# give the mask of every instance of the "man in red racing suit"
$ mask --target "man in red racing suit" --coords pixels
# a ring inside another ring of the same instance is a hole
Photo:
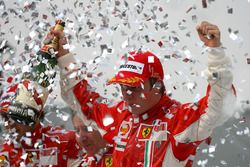
[[[210,136],[214,128],[224,123],[233,114],[233,110],[235,99],[235,92],[232,85],[231,61],[225,55],[220,42],[220,32],[217,26],[206,22],[202,22],[197,29],[198,34],[202,42],[208,47],[205,52],[208,56],[208,68],[206,71],[207,79],[209,83],[205,97],[194,103],[181,104],[171,99],[166,95],[163,80],[164,76],[161,62],[153,53],[146,51],[131,52],[125,61],[120,67],[119,71],[114,78],[108,82],[120,84],[123,97],[123,101],[111,107],[102,102],[102,98],[98,94],[93,91],[87,81],[81,78],[83,74],[79,70],[73,56],[61,47],[59,50],[58,62],[61,69],[61,89],[64,100],[76,111],[82,111],[85,115],[87,120],[91,120],[99,126],[102,130],[102,135],[113,133],[112,138],[114,141],[113,165],[117,167],[129,167],[133,166],[156,167],[160,166],[169,167],[190,167],[199,144]],[[106,127],[103,122],[106,116],[112,117],[114,121]],[[130,112],[123,121],[119,122],[119,115],[125,112]]]
[[[43,106],[47,96],[47,90],[38,87],[40,86],[34,82],[27,80],[23,80],[22,82],[8,87],[1,97],[0,109],[0,113],[4,120],[4,124],[6,132],[4,143],[0,145],[0,165],[5,167],[9,166],[13,167],[26,166],[42,166],[65,167],[69,166],[78,158],[78,154],[80,147],[77,143],[74,132],[63,130],[58,127],[49,127],[51,126],[44,127],[41,122],[43,111]]]
[[[51,166],[55,167],[57,166],[64,167],[71,166],[70,164],[75,161],[78,157],[79,146],[77,144],[75,140],[75,135],[73,131],[65,131],[58,127],[42,127],[40,124],[31,135],[24,140],[19,144],[15,143],[15,144],[10,141],[5,141],[4,144],[0,145],[0,156],[5,156],[5,160],[1,161],[0,164],[4,166],[4,167],[9,166],[14,167],[24,166]]]

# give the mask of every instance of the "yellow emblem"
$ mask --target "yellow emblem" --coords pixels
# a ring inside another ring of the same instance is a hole
[[[147,138],[151,132],[152,129],[148,127],[144,127],[146,128],[143,128],[142,133],[143,138]]]
[[[8,159],[6,155],[0,155],[0,167],[4,167],[8,165]]]
[[[112,167],[113,161],[112,156],[108,156],[106,157],[105,158],[105,166],[108,167]]]
[[[27,156],[27,159],[30,160],[28,161],[32,163],[33,161],[34,156],[30,151]]]
[[[130,128],[128,124],[124,124],[124,126],[123,124],[120,131],[121,133],[121,135],[126,135],[129,130],[129,128]]]

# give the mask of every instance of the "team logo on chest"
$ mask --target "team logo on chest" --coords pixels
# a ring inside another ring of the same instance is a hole
[[[35,150],[33,151],[27,151],[26,154],[27,152],[26,164],[37,164],[35,163],[39,162],[38,153],[39,155],[39,150]]]
[[[143,128],[141,134],[142,132],[142,137],[145,138],[146,138],[151,135],[152,129],[151,127],[145,127]]]
[[[165,122],[161,122],[155,125],[149,124],[141,124],[138,131],[137,132],[137,137],[139,141],[145,141],[149,140],[154,141],[165,141],[167,140],[167,136],[169,132],[168,133],[167,127],[167,123]]]
[[[112,167],[113,161],[112,156],[106,156],[105,159],[105,167]]]
[[[139,128],[139,132],[138,130],[137,136],[138,140],[149,140],[151,138],[152,132],[154,126],[152,125],[145,124],[141,124]]]

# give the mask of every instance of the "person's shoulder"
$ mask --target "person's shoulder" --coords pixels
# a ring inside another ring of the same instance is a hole
[[[0,146],[0,151],[1,153],[4,149],[5,151],[5,146],[6,148],[5,143],[1,143]]]
[[[4,142],[0,144],[0,153],[12,151],[14,149],[14,145],[11,143],[12,144],[8,144],[5,140]]]
[[[123,118],[127,116],[127,115],[131,115],[131,114],[128,110],[124,101],[120,101],[116,102],[113,102],[109,104],[103,104],[103,111],[107,113],[111,114],[111,116],[116,117]]]
[[[170,112],[174,114],[176,111],[177,113],[177,109],[178,111],[183,105],[182,103],[174,99],[166,98],[165,102],[163,103],[162,108],[166,114],[167,113]]]

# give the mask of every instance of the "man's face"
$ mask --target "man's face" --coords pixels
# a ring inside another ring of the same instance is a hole
[[[85,126],[81,118],[80,119],[78,115],[75,115],[72,120],[76,133],[76,137],[77,141],[79,144],[81,146],[86,150],[89,155],[93,155],[97,153],[98,153],[99,150],[105,147],[107,143],[106,142],[102,137],[99,131],[95,130],[91,127],[89,126]]]
[[[16,140],[17,142],[21,141],[19,140],[28,133],[33,132],[34,128],[33,126],[30,126],[18,123],[14,121],[10,118],[6,121],[6,123],[5,127],[8,133],[11,134],[15,141]]]
[[[141,86],[133,87],[128,86],[121,84],[120,83],[121,88],[122,96],[123,94],[123,99],[126,103],[130,111],[136,116],[138,116],[149,110],[151,108],[158,102],[161,96],[160,92],[158,88],[152,88],[152,87],[149,80],[146,80]]]

